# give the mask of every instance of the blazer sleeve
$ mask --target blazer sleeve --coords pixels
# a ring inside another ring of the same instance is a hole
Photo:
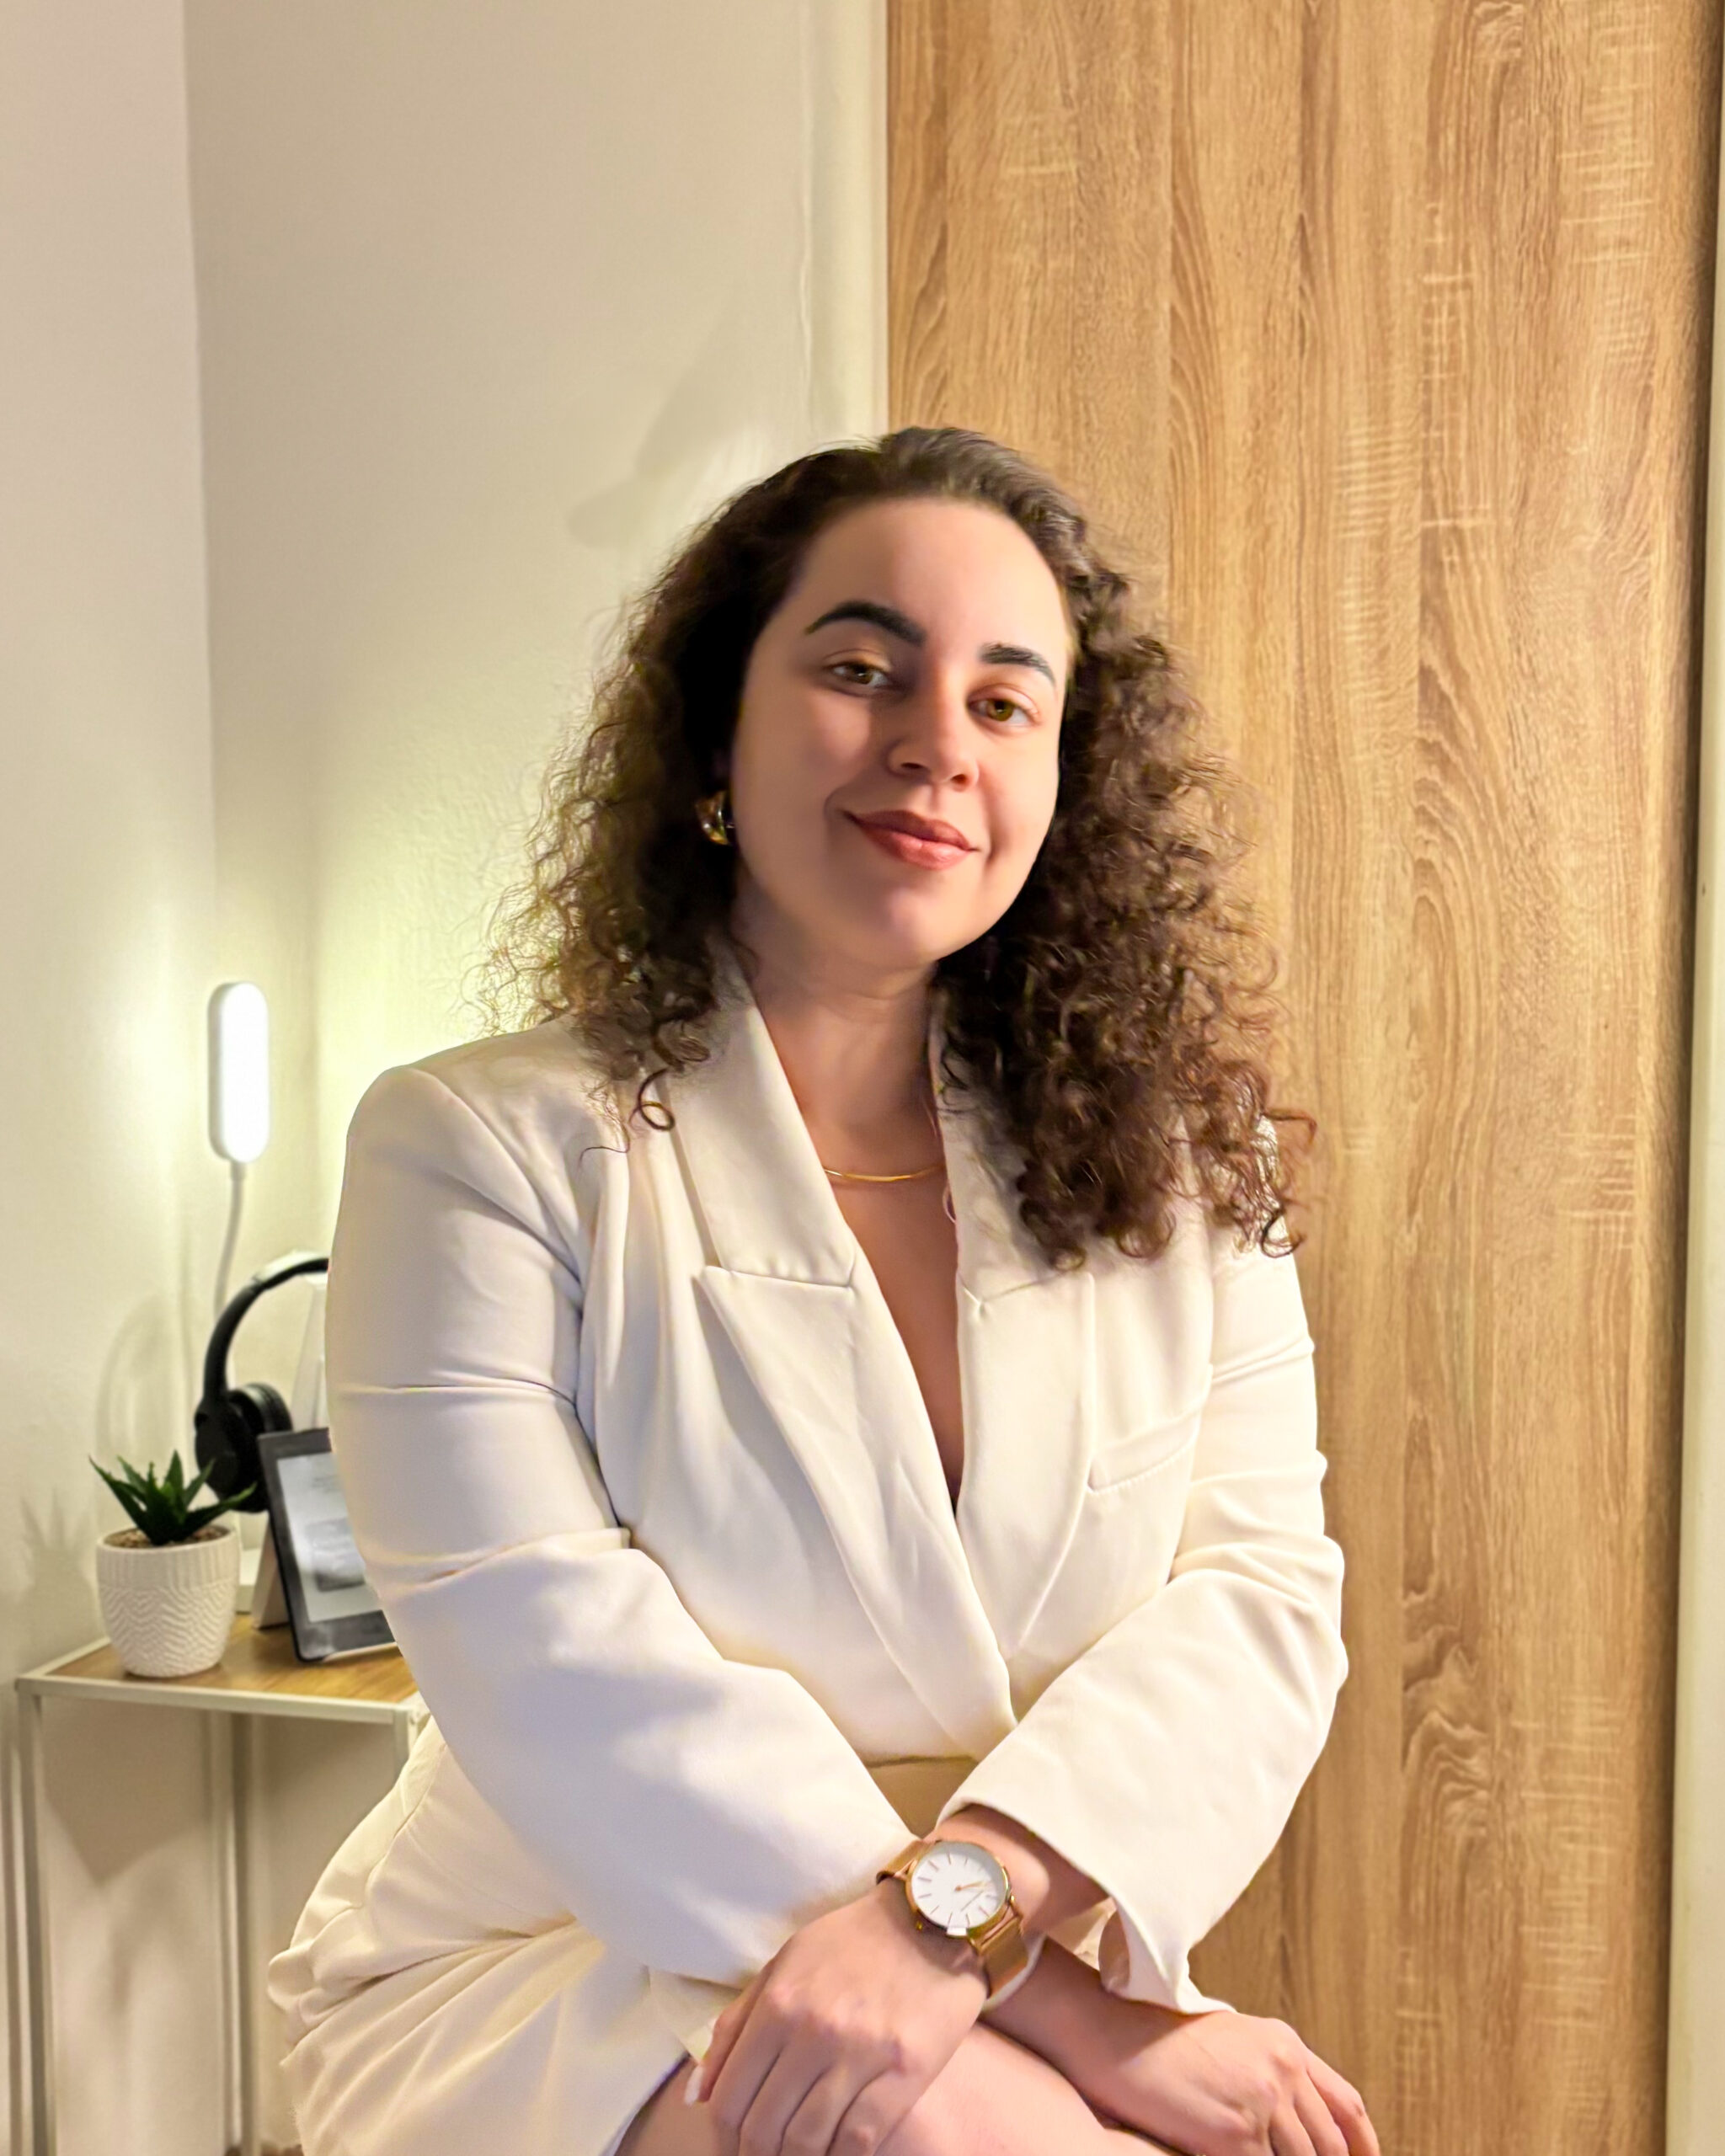
[[[1325,1741],[1348,1664],[1340,1630],[1341,1549],[1325,1534],[1320,1486],[1327,1465],[1317,1447],[1313,1350],[1292,1255],[1268,1257],[1255,1246],[1213,1262],[1212,1383],[1199,1428],[1181,1536],[1167,1582],[1062,1671],[943,1806],[941,1819],[969,1803],[985,1804],[1020,1822],[1097,1882],[1115,1903],[1098,1943],[1103,1986],[1115,1995],[1196,2012],[1226,2004],[1204,1996],[1189,1976],[1188,1953],[1236,1899],[1272,1850]]]
[[[481,1113],[421,1065],[387,1070],[366,1093],[351,1123],[328,1289],[326,1332],[331,1436],[360,1552],[414,1678],[458,1764],[590,1929],[655,1971],[733,1988],[745,1984],[801,1924],[864,1891],[910,1833],[836,1723],[790,1673],[724,1659],[680,1601],[669,1575],[618,1525],[573,1402],[584,1290],[568,1228]]]

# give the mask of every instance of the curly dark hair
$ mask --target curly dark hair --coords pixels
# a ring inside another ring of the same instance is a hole
[[[651,584],[622,611],[591,693],[591,723],[551,766],[526,879],[499,904],[483,1001],[494,1019],[567,1017],[610,1081],[634,1083],[633,1118],[662,1129],[670,1111],[649,1091],[655,1079],[706,1059],[704,1029],[718,1003],[711,937],[729,929],[737,855],[702,838],[693,804],[718,783],[752,647],[821,530],[845,511],[881,499],[931,498],[991,505],[1029,536],[1060,587],[1076,645],[1060,731],[1058,796],[1050,828],[1022,892],[992,930],[937,964],[949,1081],[967,1083],[1023,1164],[1016,1182],[1024,1228],[1056,1266],[1078,1265],[1098,1237],[1133,1257],[1155,1257],[1169,1241],[1187,1155],[1211,1220],[1274,1255],[1290,1255],[1303,1239],[1268,1240],[1295,1198],[1277,1123],[1316,1124],[1305,1111],[1270,1108],[1264,1050],[1283,1006],[1268,993],[1279,961],[1226,873],[1243,851],[1230,825],[1239,783],[1226,760],[1196,743],[1203,715],[1164,643],[1129,618],[1130,580],[1098,556],[1081,510],[1051,478],[1003,445],[969,430],[909,427],[806,455],[731,497],[695,529]]]

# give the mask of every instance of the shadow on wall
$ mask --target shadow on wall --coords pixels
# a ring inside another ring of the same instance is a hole
[[[761,308],[768,298],[742,283],[734,288],[698,348],[670,384],[643,433],[627,476],[574,503],[563,521],[576,542],[607,552],[622,568],[625,586],[632,590],[660,567],[673,540],[731,493],[781,461],[781,446],[764,425],[737,425],[735,383],[759,357]]]
[[[126,1518],[88,1466],[81,1499],[56,1490],[45,1514],[21,1502],[13,1517],[13,1566],[0,1580],[0,1632],[14,1667],[27,1669],[100,1636],[103,1628],[94,1579],[94,1547],[101,1535]],[[90,1454],[110,1467],[121,1456],[142,1463],[154,1456],[164,1462],[177,1442],[184,1350],[165,1293],[141,1298],[123,1316],[109,1346],[96,1385]],[[61,1747],[57,1770],[51,1742],[47,1768],[50,1815],[76,1819],[77,1860],[87,1881],[101,1890],[122,1879],[160,1838],[152,1806],[124,1807],[125,1824],[90,1814],[85,1800],[92,1786],[88,1768],[66,1769],[76,1750]],[[14,2069],[10,2111],[13,2137],[22,2149],[24,2064],[29,2054],[22,1981],[8,1987],[7,2040]],[[12,1773],[0,1776],[0,1849],[9,1860],[21,1847],[22,1825]],[[20,1973],[24,1967],[22,1911],[15,1894],[5,1895],[5,1967]],[[131,1739],[148,1734],[103,1726],[97,1755],[123,1776]],[[8,1684],[0,1699],[0,1761],[10,1761],[16,1748],[16,1699]],[[191,1777],[184,1791],[195,1808],[202,1803],[201,1747],[193,1746],[183,1764]],[[151,1780],[159,1754],[149,1753],[133,1764]]]
[[[0,1593],[0,1636],[11,1643],[19,1668],[28,1668],[102,1634],[94,1582],[94,1547],[102,1534],[126,1520],[90,1466],[86,1466],[85,1497],[81,1504],[56,1494],[48,1518],[21,1503],[14,1523],[16,1569]],[[179,1436],[178,1404],[184,1399],[183,1349],[167,1294],[155,1293],[136,1302],[120,1321],[105,1356],[96,1387],[91,1456],[110,1468],[121,1455],[141,1465],[153,1456],[163,1465],[176,1445],[190,1469],[190,1438]]]

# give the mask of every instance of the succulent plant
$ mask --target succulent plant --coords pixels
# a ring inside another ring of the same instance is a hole
[[[186,1486],[180,1456],[176,1449],[163,1476],[158,1477],[152,1460],[142,1473],[122,1459],[119,1462],[124,1479],[117,1478],[92,1459],[91,1462],[150,1544],[158,1547],[184,1541],[251,1494],[255,1484],[222,1499],[195,1508],[191,1502],[207,1480],[207,1470]]]

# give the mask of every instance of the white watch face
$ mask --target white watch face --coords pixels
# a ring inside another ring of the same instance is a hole
[[[1009,1883],[999,1862],[979,1844],[944,1838],[923,1854],[908,1876],[915,1907],[928,1921],[956,1935],[964,1935],[993,1917],[1005,1904]]]

